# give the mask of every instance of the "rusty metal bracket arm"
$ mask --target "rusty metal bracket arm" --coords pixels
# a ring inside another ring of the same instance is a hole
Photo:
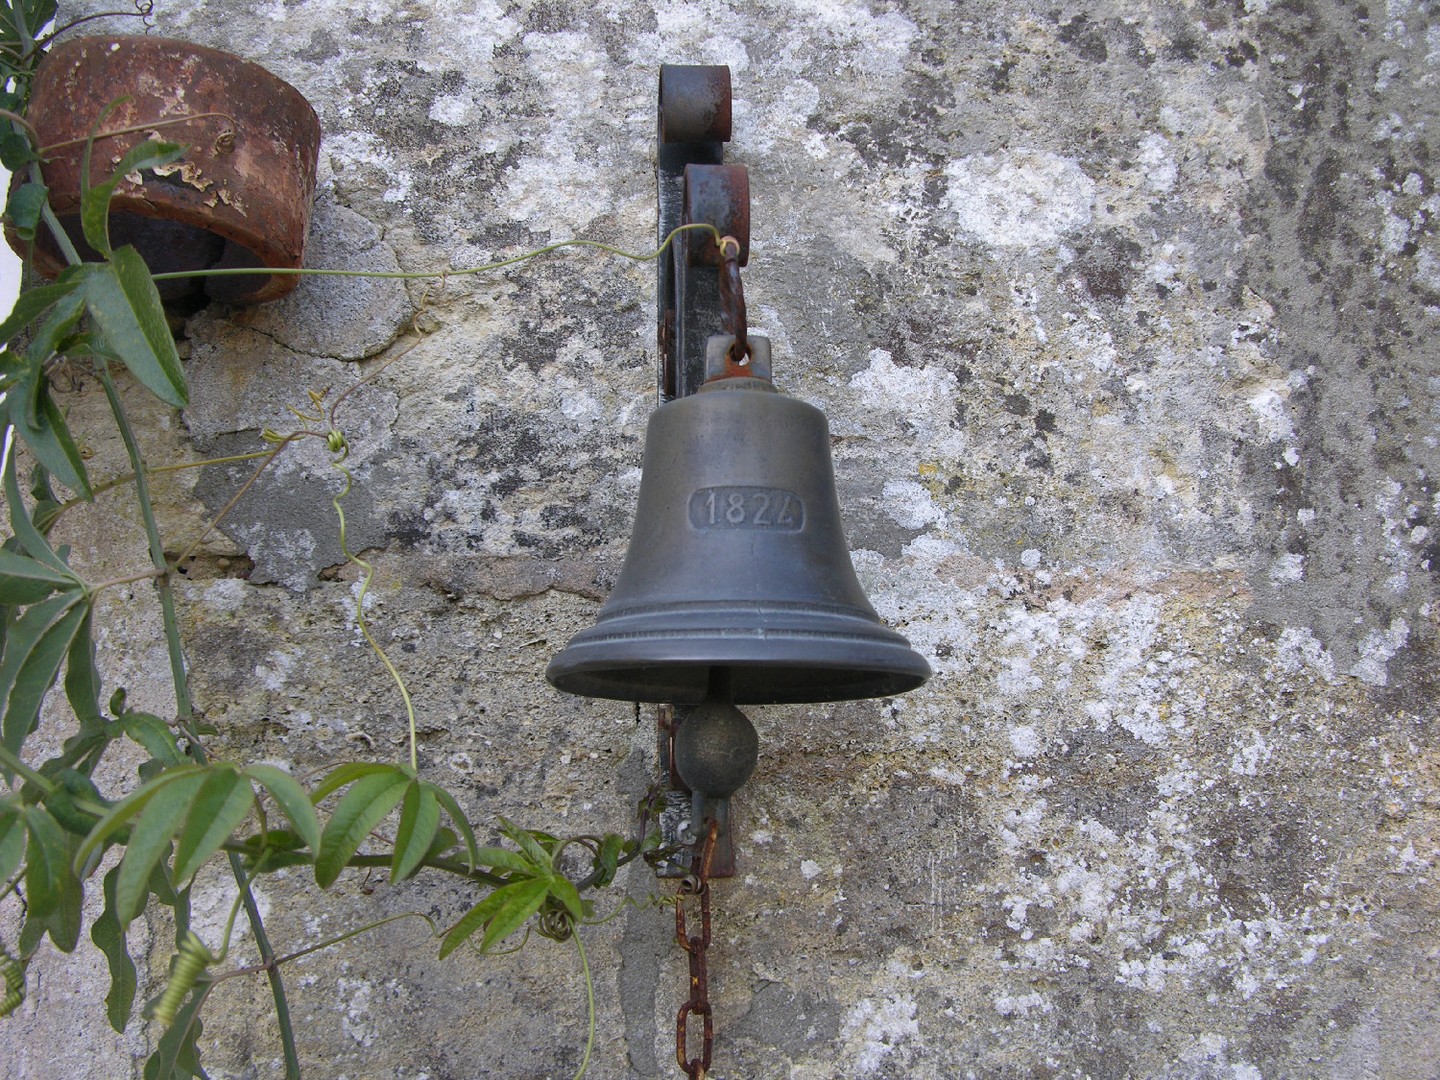
[[[663,65],[660,72],[657,135],[658,236],[660,243],[682,224],[708,223],[740,242],[739,266],[749,261],[749,176],[744,167],[722,165],[724,144],[731,137],[731,86],[728,66]],[[659,392],[662,402],[694,393],[705,380],[705,341],[721,328],[720,268],[723,261],[713,235],[697,231],[678,236],[669,255],[657,263]]]

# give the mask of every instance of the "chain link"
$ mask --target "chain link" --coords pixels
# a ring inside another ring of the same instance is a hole
[[[685,877],[675,895],[676,939],[689,958],[689,998],[678,1011],[676,1025],[676,1056],[679,1067],[692,1080],[704,1080],[711,1063],[713,1040],[713,1015],[708,996],[707,953],[711,938],[710,884],[709,879],[719,828],[717,821],[711,820],[697,860],[698,873]],[[700,1057],[688,1057],[687,1038],[690,1017],[696,1015],[702,1019],[703,1041]],[[684,902],[690,897],[698,898],[702,932],[696,935],[688,934]]]

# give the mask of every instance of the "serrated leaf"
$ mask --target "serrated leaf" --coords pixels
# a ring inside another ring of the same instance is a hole
[[[262,785],[284,812],[294,827],[295,831],[312,853],[318,853],[321,834],[319,820],[309,797],[301,785],[290,774],[275,766],[263,764],[253,764],[245,768],[244,773]]]
[[[585,913],[584,906],[578,891],[570,880],[562,875],[556,875],[550,880],[549,892],[563,904],[567,911],[572,917],[575,923],[582,921]]]
[[[77,592],[65,592],[29,607],[9,630],[0,662],[0,707],[4,710],[0,724],[0,737],[7,748],[18,754],[38,715],[41,702],[52,684],[87,607]]]
[[[504,892],[511,889],[515,890],[513,894],[488,923],[480,948],[483,954],[519,928],[540,909],[549,893],[551,883],[546,879],[531,879],[495,891]]]
[[[188,401],[184,371],[164,315],[161,299],[148,269],[138,252],[130,245],[114,250],[108,263],[86,265],[85,304],[104,339],[105,348],[123,363],[145,387],[167,404],[182,408]]]
[[[183,148],[177,144],[148,140],[128,151],[107,179],[84,190],[81,195],[81,225],[86,241],[96,250],[107,256],[112,255],[108,232],[109,207],[116,187],[129,173],[168,164],[183,156]],[[93,147],[93,138],[85,147],[82,158],[82,180],[89,185],[91,156]],[[109,110],[96,123],[102,123]]]
[[[382,773],[393,774],[399,771],[396,766],[383,763],[349,762],[338,767],[325,777],[310,795],[312,803],[317,804],[333,792],[363,777]]]
[[[178,742],[172,730],[159,717],[144,713],[123,713],[116,725],[126,736],[143,747],[153,758],[168,766],[181,764],[186,760],[179,748]],[[114,703],[112,696],[112,712]]]
[[[67,699],[81,726],[82,734],[100,730],[102,719],[100,710],[101,678],[97,667],[93,631],[93,609],[87,608],[85,615],[74,636],[66,662],[65,691]]]
[[[106,873],[103,886],[105,905],[101,915],[92,923],[91,940],[106,956],[111,982],[105,1001],[108,1022],[116,1032],[125,1032],[132,1011],[137,988],[137,975],[135,966],[128,952],[125,932],[115,913],[117,872],[117,866]]]
[[[79,584],[74,577],[17,552],[0,549],[0,604],[20,606],[34,603],[58,589],[73,588]]]
[[[200,765],[181,765],[167,770],[155,779],[147,783],[110,808],[104,816],[99,820],[80,846],[76,856],[77,869],[94,849],[127,823],[153,799],[171,785],[189,780],[198,782],[205,770]]]
[[[474,871],[478,864],[478,845],[472,828],[459,804],[449,792],[438,786],[426,781],[421,781],[422,785],[433,792],[465,842],[470,870]]]
[[[142,912],[150,891],[148,884],[152,872],[169,849],[172,838],[185,822],[190,807],[206,778],[203,770],[200,774],[188,774],[156,791],[147,803],[131,833],[124,856],[119,866],[116,912],[122,926],[126,926]]]
[[[6,212],[18,237],[26,242],[33,238],[47,199],[47,189],[45,185],[27,181],[15,188],[11,193],[6,206]]]
[[[77,278],[63,282],[29,289],[18,294],[10,313],[0,324],[0,342],[7,343],[43,313],[65,297],[75,293],[80,284]]]
[[[395,839],[390,880],[394,883],[410,877],[422,863],[439,828],[440,806],[432,791],[424,787],[417,781],[412,781],[405,790],[399,826]]]
[[[178,840],[173,868],[173,881],[188,882],[204,862],[220,848],[247,817],[254,803],[254,794],[248,779],[228,768],[216,766],[205,779],[196,795]]]
[[[24,553],[35,560],[42,562],[63,573],[70,573],[68,566],[55,552],[44,538],[35,528],[25,508],[15,473],[15,462],[16,456],[13,452],[5,455],[5,465],[3,473],[3,487],[14,540],[18,542]]]
[[[315,866],[316,881],[323,888],[333,884],[369,831],[388,815],[401,800],[411,779],[405,772],[393,766],[386,772],[364,776],[349,787],[323,829]]]
[[[19,867],[24,849],[27,832],[22,814],[13,807],[0,808],[0,888],[6,883]]]
[[[27,930],[33,927],[48,932],[57,949],[67,953],[73,950],[78,940],[82,915],[83,889],[71,866],[72,845],[69,836],[44,808],[32,806],[26,809],[26,820],[29,836],[26,852],[26,870]],[[39,941],[33,929],[27,936]]]

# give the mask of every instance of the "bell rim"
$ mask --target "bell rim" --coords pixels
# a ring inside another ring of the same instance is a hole
[[[796,632],[791,634],[677,633],[673,630],[574,640],[547,664],[545,677],[557,690],[581,696],[655,703],[700,701],[704,696],[709,668],[730,667],[735,673],[732,699],[736,705],[818,703],[899,696],[923,685],[934,674],[927,660],[900,635],[879,626],[886,636]],[[751,689],[746,672],[773,672],[790,669],[803,676],[792,686],[765,683],[763,691]],[[816,644],[845,647],[845,655],[816,656]],[[827,684],[825,674],[851,676]],[[663,640],[669,647],[655,648]]]

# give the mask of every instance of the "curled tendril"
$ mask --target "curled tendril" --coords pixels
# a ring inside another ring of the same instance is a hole
[[[569,939],[573,932],[573,924],[568,914],[562,910],[548,909],[541,913],[537,921],[537,931],[541,936],[558,941],[564,941]]]
[[[0,998],[0,1018],[9,1015],[23,1003],[25,996],[25,972],[24,965],[9,953],[0,942],[0,967],[3,971],[4,994]]]
[[[164,992],[152,1010],[152,1017],[167,1027],[174,1022],[184,998],[195,985],[203,971],[216,959],[194,931],[187,931],[180,943],[172,967],[170,980]]]
[[[328,449],[333,453],[341,453],[348,450],[349,445],[343,433],[337,429],[332,429],[327,433],[326,440]]]

